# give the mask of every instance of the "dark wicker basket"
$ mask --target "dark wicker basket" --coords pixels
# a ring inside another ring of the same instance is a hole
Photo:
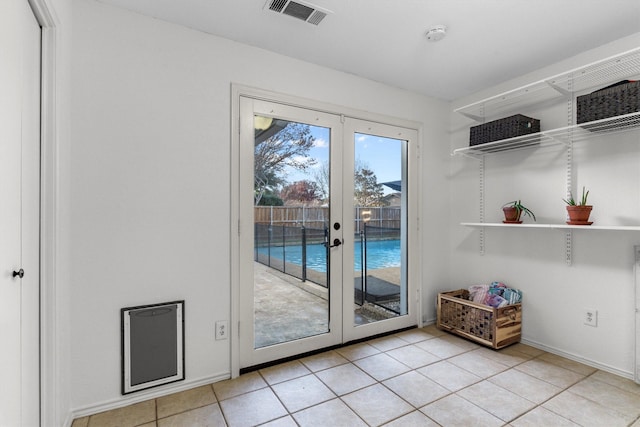
[[[593,92],[589,94],[577,97],[577,123],[579,124],[640,111],[640,81],[631,81]]]
[[[540,121],[523,115],[518,114],[513,116],[508,117],[471,127],[470,130],[470,146],[473,146],[499,140],[540,132]]]

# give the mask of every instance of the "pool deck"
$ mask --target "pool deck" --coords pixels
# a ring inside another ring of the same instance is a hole
[[[307,291],[291,282],[299,280],[278,271],[256,262],[254,266],[254,276],[255,290],[254,294],[255,308],[255,347],[258,348],[327,332],[328,328],[328,309],[327,290],[317,285],[315,287],[324,289],[325,296],[321,296],[321,289],[316,289],[318,294]]]
[[[291,276],[254,261],[254,272],[255,332],[255,344],[257,348],[324,333],[328,330],[328,289],[309,281],[303,282]],[[383,319],[380,309],[371,309],[354,305],[354,324],[364,324]],[[399,281],[399,268],[372,270],[369,274],[380,279],[384,277]],[[388,271],[382,270],[396,270],[396,272]]]

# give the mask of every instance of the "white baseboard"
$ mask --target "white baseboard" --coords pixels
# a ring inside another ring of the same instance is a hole
[[[519,342],[530,346],[574,361],[579,362],[597,369],[604,371],[626,378],[633,380],[634,376],[633,372],[621,370],[612,366],[599,363],[572,353],[570,353],[530,340],[524,338]]]
[[[68,423],[64,424],[69,427],[74,419],[83,417],[123,407],[187,390],[201,386],[210,384],[231,378],[230,372],[226,372],[221,374],[173,383],[147,390],[138,392],[115,399],[84,407],[73,409],[67,417]]]
[[[69,427],[72,425],[73,421],[75,418],[72,412],[69,412],[65,418],[63,426],[65,427]]]
[[[595,368],[629,379],[634,380],[634,372],[621,370],[612,366],[599,363],[572,353],[565,352],[565,351],[531,340],[524,338],[522,338],[520,342],[530,346],[571,360],[576,361]],[[436,320],[435,318],[431,319],[425,319],[424,324],[426,326],[431,324],[435,324]]]

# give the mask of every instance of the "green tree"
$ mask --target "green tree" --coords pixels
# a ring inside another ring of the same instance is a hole
[[[268,191],[263,194],[258,203],[259,206],[283,206],[284,202],[278,195],[273,193],[269,191]]]
[[[315,163],[315,159],[306,156],[313,146],[315,139],[311,134],[311,129],[309,125],[291,122],[286,122],[285,126],[271,136],[261,141],[257,138],[254,153],[254,202],[257,206],[264,194],[269,191],[274,193],[286,183],[284,174],[287,168],[291,168],[302,171],[306,170]],[[283,122],[274,119],[274,124]]]
[[[356,169],[354,183],[354,192],[355,204],[358,206],[365,206],[369,207],[380,206],[386,206],[389,204],[384,199],[384,194],[383,185],[377,182],[377,178],[374,172],[366,167],[361,167]]]

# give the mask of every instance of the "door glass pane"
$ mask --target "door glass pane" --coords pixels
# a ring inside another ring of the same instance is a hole
[[[354,183],[354,291],[355,310],[354,323],[360,325],[396,317],[407,314],[406,254],[406,209],[407,205],[406,188],[406,141],[364,134],[356,133],[354,142],[355,148]]]
[[[254,168],[254,349],[329,332],[328,248],[326,244],[329,220],[329,159],[330,129],[274,118],[255,115],[254,120],[255,135]]]

